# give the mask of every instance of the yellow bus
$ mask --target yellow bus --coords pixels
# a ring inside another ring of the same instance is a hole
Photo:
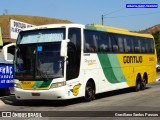
[[[20,100],[31,99],[37,99],[58,100],[71,99],[79,97],[83,97],[85,101],[90,101],[94,99],[96,94],[104,92],[126,88],[130,87],[134,87],[135,91],[143,90],[146,88],[146,84],[156,81],[156,65],[157,61],[154,41],[152,36],[148,34],[143,34],[131,32],[127,30],[95,24],[88,25],[72,24],[54,24],[52,25],[37,26],[23,30],[19,33],[16,44],[16,50],[14,60],[15,77],[14,81],[15,93],[16,98]]]

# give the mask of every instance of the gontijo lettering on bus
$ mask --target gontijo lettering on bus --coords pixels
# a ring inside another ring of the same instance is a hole
[[[124,56],[123,58],[123,62],[126,63],[142,63],[143,61],[142,56]]]

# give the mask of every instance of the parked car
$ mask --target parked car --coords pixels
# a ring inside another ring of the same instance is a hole
[[[159,72],[160,72],[160,64],[157,64],[156,67],[156,71]]]

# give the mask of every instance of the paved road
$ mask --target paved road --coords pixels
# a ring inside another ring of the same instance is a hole
[[[97,99],[91,102],[81,102],[81,99],[70,100],[66,101],[24,101],[22,102],[15,99],[14,95],[6,97],[1,97],[0,107],[0,111],[20,111],[18,112],[26,111],[30,111],[28,112],[35,111],[58,111],[60,112],[56,112],[48,113],[49,115],[60,116],[74,115],[74,117],[79,116],[81,116],[73,119],[84,119],[84,118],[81,117],[86,117],[85,119],[101,119],[106,119],[106,117],[95,117],[89,118],[92,116],[98,116],[105,115],[107,116],[112,115],[118,113],[124,113],[125,116],[125,112],[120,112],[123,111],[132,111],[131,114],[136,113],[138,112],[135,111],[140,111],[139,113],[142,113],[143,116],[143,111],[156,111],[158,111],[154,113],[154,116],[156,113],[159,114],[159,118],[157,117],[151,118],[150,116],[149,118],[145,117],[122,117],[107,117],[107,119],[126,120],[137,120],[142,119],[147,120],[145,119],[151,120],[149,119],[155,120],[155,119],[159,120],[160,118],[160,83],[159,81],[152,84],[148,85],[146,90],[138,92],[134,92],[130,89],[127,89],[109,92],[102,94],[97,95],[96,97]],[[70,117],[66,117],[61,118],[57,117],[53,117],[56,119],[65,119],[69,120],[72,118]],[[102,112],[78,112],[80,111],[104,111]],[[30,120],[35,119],[36,118],[26,118]],[[89,116],[85,116],[87,115],[86,113],[90,114]],[[44,118],[47,119],[54,119],[52,118]],[[11,118],[16,120],[18,118]],[[37,120],[39,120],[42,118],[37,118]],[[149,115],[153,113],[149,112]],[[72,111],[73,112],[68,112],[68,111]],[[110,111],[115,111],[113,112],[109,113],[111,112]]]

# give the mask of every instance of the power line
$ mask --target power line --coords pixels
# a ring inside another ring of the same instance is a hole
[[[117,10],[116,10],[103,15],[104,16],[118,12],[123,10],[127,8],[122,8]],[[138,3],[138,4],[142,3],[147,1],[148,0],[144,0]]]
[[[119,16],[107,17],[108,18],[115,18],[128,17],[138,16],[147,15],[156,14],[160,13],[160,11],[156,12],[148,13],[138,14],[134,14],[123,16]]]
[[[108,13],[106,14],[104,14],[104,16],[118,12],[123,10],[127,8],[122,8]]]
[[[122,8],[108,13],[107,14],[103,14],[101,17],[102,23],[103,26],[104,19],[106,15],[109,15],[114,13],[119,12],[126,9],[127,8]],[[138,3],[138,4],[148,1],[146,0],[142,0],[142,1]]]

